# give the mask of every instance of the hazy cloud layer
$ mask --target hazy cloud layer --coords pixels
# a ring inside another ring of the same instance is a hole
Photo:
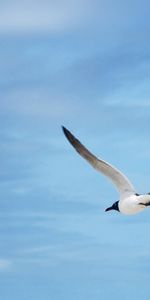
[[[86,1],[82,0],[78,1],[70,0],[72,1],[64,0],[62,1],[31,1],[11,1],[13,2],[7,1],[0,6],[1,10],[0,19],[0,23],[1,33],[18,33],[47,32],[54,33],[68,31],[75,28],[80,26],[87,21],[90,13],[90,8],[92,8],[90,1]]]
[[[72,0],[70,1],[66,0],[60,1],[59,0],[54,2],[49,0],[41,1],[13,1],[7,0],[6,2],[2,1],[0,5],[0,33],[17,33],[21,34],[42,33],[46,33],[48,32],[53,34],[65,32],[69,32],[75,29],[91,28],[98,29],[101,34],[114,30],[120,33],[120,29],[124,30],[129,29],[131,25],[133,30],[135,30],[137,26],[143,30],[145,22],[144,18],[148,17],[148,11],[146,8],[148,4],[147,1],[132,1],[132,5],[129,0],[125,2],[111,1],[87,1],[83,0],[77,1]],[[142,26],[137,25],[140,23],[142,18]],[[109,26],[111,22],[112,28]]]

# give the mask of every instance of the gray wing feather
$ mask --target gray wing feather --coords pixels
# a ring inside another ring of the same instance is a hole
[[[115,185],[121,196],[134,194],[136,192],[133,186],[125,175],[121,173],[118,169],[104,161],[100,159],[99,159],[88,150],[79,140],[75,138],[71,132],[64,127],[62,126],[63,131],[66,137],[71,144],[80,155],[85,159],[98,171],[99,171],[110,179]]]

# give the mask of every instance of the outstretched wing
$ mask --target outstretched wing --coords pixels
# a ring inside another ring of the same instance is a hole
[[[71,132],[64,127],[62,126],[63,131],[66,137],[71,144],[80,155],[85,159],[98,171],[99,171],[110,179],[115,185],[121,195],[121,199],[125,196],[130,195],[136,193],[136,192],[133,186],[125,175],[121,173],[118,169],[104,161],[100,159],[99,159],[88,150],[79,140],[75,138]]]

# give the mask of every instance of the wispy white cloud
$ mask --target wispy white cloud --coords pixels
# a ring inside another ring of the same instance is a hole
[[[43,246],[39,246],[26,249],[22,250],[22,253],[27,254],[38,254],[48,252],[50,253],[54,251],[55,252],[54,250],[56,250],[56,246],[50,245],[41,245]]]
[[[11,269],[12,265],[12,261],[8,260],[9,259],[4,259],[0,258],[0,272],[7,271],[9,271]]]
[[[105,105],[107,106],[114,107],[118,107],[131,108],[137,109],[137,115],[139,111],[140,116],[142,114],[141,109],[149,108],[150,106],[150,93],[149,80],[150,76],[148,74],[147,77],[141,78],[137,80],[133,80],[132,83],[126,80],[126,84],[120,88],[116,90],[110,95],[106,96],[105,101]],[[146,72],[141,73],[144,75],[145,73]]]
[[[21,1],[21,2],[17,0],[13,1],[8,1],[0,3],[0,32],[10,33],[12,32],[21,33],[41,32],[61,32],[65,30],[69,30],[82,24],[87,17],[89,11],[88,6],[89,1],[81,0],[72,0],[70,1],[66,0],[49,1],[45,0],[36,2],[35,0],[29,1]]]
[[[133,16],[136,21],[136,28],[141,15],[146,15],[147,11],[145,8],[143,1],[141,6],[137,1],[133,1],[131,6],[130,0],[125,3],[116,1],[105,1],[77,0],[58,0],[54,1],[48,0],[41,1],[31,0],[22,1],[16,0],[11,1],[7,0],[5,1],[1,1],[0,6],[0,33],[18,33],[47,32],[54,33],[68,31],[77,28],[81,28],[90,24],[91,27],[97,27],[99,32],[101,32],[110,29],[110,23],[118,32],[123,25],[130,26],[131,22],[133,25]]]
[[[3,95],[3,100],[0,105],[4,113],[4,111],[5,111],[12,114],[12,113],[21,115],[25,116],[36,117],[52,118],[53,119],[57,118],[62,118],[68,116],[71,114],[78,113],[78,106],[75,105],[75,103],[69,101],[69,99],[63,97],[65,96],[57,95],[51,95],[50,90],[46,91],[43,89],[38,89],[38,87],[37,86],[35,90],[33,87],[31,91],[29,88],[25,89],[21,89],[15,90],[10,93],[5,93],[5,95]]]

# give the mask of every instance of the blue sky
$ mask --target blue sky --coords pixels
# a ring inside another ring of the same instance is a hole
[[[148,230],[150,223],[150,209],[133,217],[122,216],[116,212],[105,214],[104,209],[118,199],[117,192],[108,180],[96,172],[78,156],[65,139],[61,130],[62,123],[68,128],[91,150],[100,157],[119,167],[132,181],[138,192],[150,192],[149,178],[150,142],[149,136],[150,128],[150,48],[149,37],[150,27],[149,10],[150,6],[148,1],[92,1],[88,0],[36,1],[12,1],[6,0],[0,2],[0,155],[1,162],[0,177],[0,282],[1,296],[3,300],[18,299],[52,300],[130,299],[149,299],[150,241]]]

